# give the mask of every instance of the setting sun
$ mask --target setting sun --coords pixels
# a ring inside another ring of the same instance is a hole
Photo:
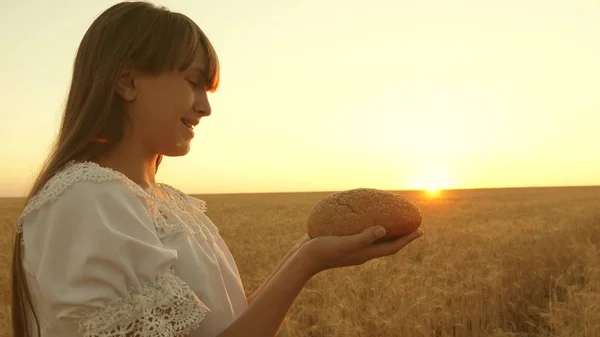
[[[452,187],[452,181],[448,172],[441,166],[437,166],[435,167],[428,168],[420,171],[416,174],[407,182],[410,187],[415,189],[424,191],[431,196],[434,196],[440,193],[441,190],[447,189]]]
[[[426,189],[425,192],[430,196],[437,196],[440,192],[440,190],[438,189],[432,188],[428,188],[430,189]]]

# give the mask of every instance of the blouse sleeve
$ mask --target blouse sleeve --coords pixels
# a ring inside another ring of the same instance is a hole
[[[44,306],[53,319],[74,325],[83,336],[96,337],[133,335],[143,337],[157,336],[166,337],[186,335],[201,322],[210,310],[198,298],[186,283],[174,274],[171,265],[177,257],[177,251],[163,247],[156,233],[153,222],[143,201],[118,181],[101,182],[78,182],[66,189],[59,198],[31,213],[23,223],[24,255],[29,271],[34,277]]]

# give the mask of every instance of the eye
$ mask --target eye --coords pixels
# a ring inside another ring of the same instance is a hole
[[[192,79],[186,78],[186,80],[192,87],[193,88],[195,89],[198,85],[198,81],[196,81]]]

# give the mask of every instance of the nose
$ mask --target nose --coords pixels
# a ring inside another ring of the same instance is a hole
[[[206,92],[201,90],[196,94],[193,107],[194,111],[200,114],[205,117],[211,115],[212,111],[212,109]]]

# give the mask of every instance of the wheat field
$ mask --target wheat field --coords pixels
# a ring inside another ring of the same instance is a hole
[[[280,337],[360,336],[495,337],[524,336],[600,337],[600,187],[570,187],[566,188],[547,188],[446,191],[434,198],[417,191],[398,192],[408,197],[422,209],[425,236],[394,256],[371,261],[363,265],[326,271],[312,278],[299,296],[289,313]],[[327,193],[314,193],[213,195],[198,196],[208,202],[208,214],[219,227],[237,261],[247,293],[253,292],[269,274],[283,255],[305,232],[305,221],[310,208]],[[12,226],[22,205],[21,199],[0,199],[2,214],[0,225],[0,336],[9,336],[9,276]]]

